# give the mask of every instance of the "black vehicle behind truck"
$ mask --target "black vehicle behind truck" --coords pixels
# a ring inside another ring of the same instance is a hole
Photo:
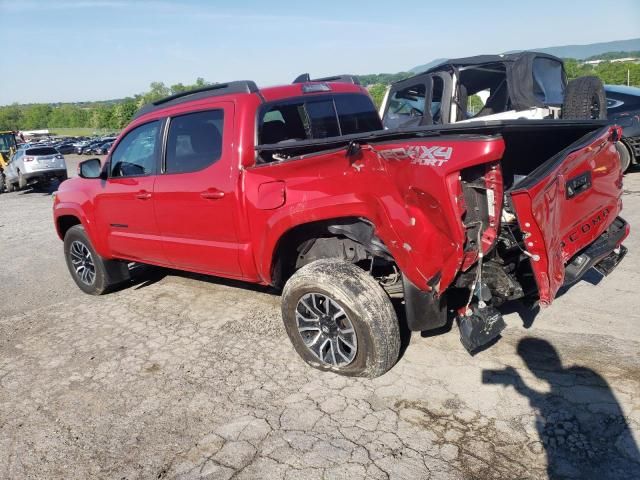
[[[621,160],[623,171],[626,171],[632,165],[637,165],[640,161],[640,88],[616,85],[606,85],[605,90],[607,105],[608,120],[611,125],[620,125],[623,129],[623,136],[620,142],[616,144]]]

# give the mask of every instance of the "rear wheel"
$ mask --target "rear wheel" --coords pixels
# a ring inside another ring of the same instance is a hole
[[[299,269],[285,285],[282,296],[282,315],[287,333],[296,350],[306,363],[315,368],[348,376],[377,377],[389,370],[398,359],[400,347],[400,334],[399,323],[393,306],[386,292],[371,275],[353,264],[338,259],[322,259],[310,263]]]
[[[6,191],[10,193],[11,192],[13,192],[15,188],[13,183],[12,183],[7,179],[5,177],[6,187]]]
[[[603,83],[598,77],[592,76],[584,76],[573,80],[568,83],[565,94],[565,99],[562,111],[562,118],[567,119],[607,119],[606,100]]]
[[[616,148],[618,152],[620,158],[621,168],[623,173],[627,171],[631,163],[631,154],[629,150],[623,142],[619,141],[616,144]]]
[[[23,172],[19,172],[18,179],[18,185],[19,189],[23,189],[27,187],[27,181],[24,177],[22,173]]]
[[[126,262],[104,259],[96,253],[82,225],[75,225],[66,232],[64,240],[64,252],[67,265],[72,277],[80,289],[89,294],[96,295],[104,294],[123,281],[129,278],[128,269]]]

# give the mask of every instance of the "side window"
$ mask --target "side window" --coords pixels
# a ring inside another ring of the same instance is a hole
[[[390,98],[387,111],[385,115],[385,126],[392,128],[398,127],[403,125],[410,121],[411,124],[417,125],[424,115],[425,105],[425,96],[426,88],[424,84],[416,84],[403,89],[395,91]]]
[[[432,91],[430,111],[433,124],[442,124],[442,110],[444,87],[444,83],[443,79],[437,76],[433,76]]]
[[[220,159],[222,152],[222,137],[224,117],[224,110],[210,110],[173,117],[170,122],[167,143],[165,173],[171,174],[193,172],[208,167]]]
[[[564,98],[564,92],[565,86],[564,84],[562,63],[548,58],[535,58],[533,61],[533,93],[537,100],[547,105],[562,105]]]
[[[129,132],[118,144],[111,156],[110,177],[121,177],[147,175],[152,174],[156,162],[158,147],[158,135],[160,127],[160,121],[154,121],[135,128]]]

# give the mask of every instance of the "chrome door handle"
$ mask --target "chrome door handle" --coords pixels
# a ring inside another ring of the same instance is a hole
[[[136,195],[136,197],[137,199],[146,200],[151,198],[151,193],[145,190],[140,190]]]

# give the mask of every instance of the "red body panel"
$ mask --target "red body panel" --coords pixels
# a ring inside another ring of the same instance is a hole
[[[564,282],[565,263],[579,251],[591,243],[605,231],[621,210],[622,174],[619,158],[614,144],[610,141],[615,128],[611,127],[587,145],[568,153],[550,172],[546,172],[542,179],[529,188],[512,191],[511,195],[521,228],[526,238],[525,246],[533,256],[532,267],[538,286],[541,305],[549,305]],[[567,181],[588,174],[592,186],[569,199],[567,193]]]
[[[481,241],[485,253],[494,246],[502,203],[502,178],[499,163],[506,147],[501,136],[441,136],[364,144],[359,155],[348,157],[345,149],[321,152],[290,161],[255,165],[256,113],[263,100],[256,94],[237,94],[189,102],[144,115],[129,126],[114,145],[130,130],[147,121],[197,110],[224,108],[223,154],[218,162],[203,170],[191,173],[110,180],[74,178],[62,184],[54,203],[54,217],[75,216],[83,223],[97,252],[105,258],[121,258],[267,284],[271,283],[273,255],[282,236],[293,227],[324,219],[359,217],[369,220],[403,272],[418,289],[444,291],[460,271],[469,267],[477,259],[477,251],[465,257],[464,199],[459,178],[461,169],[486,164],[486,187],[495,194],[495,209]],[[554,173],[532,189],[511,194],[521,222],[531,223],[531,253],[541,256],[535,270],[544,301],[552,298],[562,281],[561,268],[575,250],[567,240],[575,228],[604,204],[609,210],[610,219],[592,229],[576,246],[596,237],[615,217],[620,208],[617,179],[620,175],[612,143],[605,138],[569,157]],[[564,179],[578,172],[588,162],[593,168],[594,192],[576,199],[576,209],[567,209],[561,195]],[[260,90],[264,101],[301,96],[301,84]],[[333,92],[364,93],[362,86],[333,83]],[[147,199],[137,197],[142,190],[151,194]]]

